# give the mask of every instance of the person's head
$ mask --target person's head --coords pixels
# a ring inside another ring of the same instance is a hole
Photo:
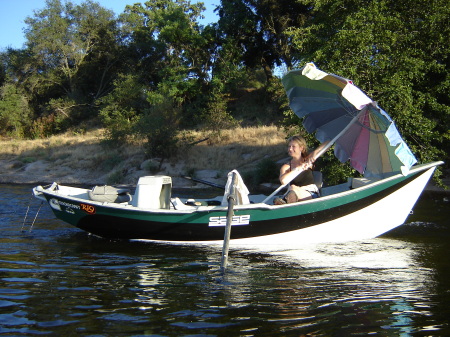
[[[293,136],[288,139],[288,154],[292,156],[296,152],[302,153],[301,154],[301,156],[304,157],[308,156],[308,149],[306,141],[303,137],[299,136],[295,135],[297,136]]]

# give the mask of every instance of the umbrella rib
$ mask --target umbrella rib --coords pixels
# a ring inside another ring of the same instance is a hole
[[[369,131],[374,133],[377,134],[382,134],[386,132],[386,131],[381,130],[377,130],[369,127],[358,121],[355,123],[357,124],[363,128],[369,130]]]

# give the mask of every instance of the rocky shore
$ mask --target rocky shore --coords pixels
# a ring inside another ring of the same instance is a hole
[[[86,185],[107,185],[112,172],[105,172],[101,170],[83,169],[77,169],[67,166],[58,166],[51,162],[40,160],[26,164],[20,163],[16,160],[0,160],[0,184],[19,184],[42,185],[50,184],[53,182],[57,182],[61,184]],[[125,184],[133,185],[138,182],[139,177],[154,174],[168,175],[172,177],[173,186],[179,188],[195,188],[199,187],[204,188],[209,186],[182,177],[186,171],[182,165],[177,165],[163,164],[160,171],[155,173],[150,173],[145,168],[145,163],[143,163],[140,169],[131,169],[126,173]],[[195,178],[222,185],[226,183],[226,176],[219,170],[206,170],[195,170]]]

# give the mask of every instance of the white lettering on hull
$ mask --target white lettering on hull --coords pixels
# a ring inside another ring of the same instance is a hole
[[[231,224],[232,226],[241,225],[248,225],[250,222],[250,215],[241,215],[239,216],[234,216],[233,215]],[[227,218],[226,216],[218,216],[216,217],[210,217],[209,220],[209,225],[210,227],[219,226],[226,226]]]

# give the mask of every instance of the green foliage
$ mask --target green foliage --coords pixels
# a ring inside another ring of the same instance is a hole
[[[201,122],[206,119],[208,123],[216,125],[217,119],[211,122],[207,119],[215,114],[204,115],[201,111],[205,111],[206,107],[223,112],[220,102],[206,98],[202,90],[207,86],[205,81],[209,76],[211,53],[215,44],[212,38],[213,34],[211,30],[202,30],[196,21],[204,7],[200,4],[191,4],[186,1],[153,0],[147,2],[128,7],[121,19],[129,33],[132,47],[139,46],[139,50],[146,51],[139,60],[143,68],[138,70],[141,75],[141,81],[150,80],[145,84],[148,107],[136,114],[138,117],[135,124],[135,129],[139,136],[147,138],[146,157],[153,157],[168,158],[176,154],[180,146],[179,139],[180,126]]]
[[[6,68],[8,80],[23,88],[34,111],[35,123],[32,136],[45,136],[65,129],[97,116],[98,110],[92,102],[104,95],[119,68],[117,60],[122,56],[118,43],[120,36],[113,12],[102,8],[98,3],[86,1],[79,5],[75,5],[69,1],[63,4],[58,0],[47,0],[45,8],[35,11],[34,15],[25,19],[27,25],[25,32],[27,40],[25,49],[21,51],[9,51],[7,56],[9,62]]]
[[[412,6],[409,0],[281,0],[277,1],[223,0],[218,8],[219,22],[205,26],[198,23],[205,6],[185,0],[151,0],[128,6],[117,19],[112,12],[89,0],[76,4],[69,1],[48,0],[44,7],[26,19],[26,46],[21,50],[8,49],[0,54],[0,134],[16,137],[45,137],[89,121],[101,120],[112,143],[137,138],[147,140],[146,156],[168,158],[180,149],[180,129],[185,128],[206,128],[214,134],[237,125],[277,123],[284,116],[282,124],[290,133],[304,133],[301,123],[288,107],[286,96],[279,80],[273,73],[312,61],[325,70],[351,79],[392,116],[405,139],[421,162],[443,159],[449,162],[450,140],[449,24],[450,8],[447,0],[416,0]],[[348,173],[328,152],[321,161],[328,179],[339,182]],[[307,143],[318,145],[310,134]]]
[[[142,115],[137,123],[137,132],[148,140],[145,147],[146,151],[146,158],[152,158],[156,157],[163,159],[169,158],[176,155],[179,147],[179,142],[178,137],[180,130],[179,131],[180,115],[181,109],[168,97],[156,105],[155,105]]]
[[[232,128],[237,125],[236,121],[227,110],[227,99],[226,95],[217,90],[212,93],[207,100],[206,107],[203,111],[201,116],[204,124],[205,129],[210,130],[212,138],[220,136],[221,130]]]
[[[118,184],[122,182],[125,177],[126,173],[125,175],[126,170],[120,169],[116,169],[107,176],[106,183],[110,185]]]
[[[29,164],[37,161],[38,160],[34,157],[23,157],[19,158],[19,159],[22,164]]]
[[[207,73],[210,69],[210,55],[214,42],[209,31],[203,31],[196,21],[204,8],[201,3],[193,4],[184,0],[173,1],[169,0],[147,0],[143,5],[138,3],[132,6],[127,6],[125,13],[121,17],[124,29],[128,36],[133,53],[138,57],[139,69],[151,82],[156,87],[162,79],[173,78],[182,75],[182,81],[194,78],[204,79],[208,77]],[[178,86],[183,82],[177,81]]]
[[[367,2],[358,0],[349,1],[345,0],[332,1],[302,0],[303,3],[311,8],[311,15],[304,26],[290,28],[290,35],[298,53],[297,58],[303,62],[313,61],[322,69],[351,79],[392,116],[400,132],[420,162],[428,162],[436,160],[449,160],[449,124],[450,102],[448,94],[450,87],[449,77],[450,29],[448,22],[450,15],[450,6],[446,0],[415,1],[413,7],[410,1],[384,0]],[[332,175],[339,172],[339,164],[335,164],[331,171]]]
[[[95,167],[96,169],[100,169],[105,172],[120,171],[124,169],[123,165],[125,157],[123,154],[123,149],[120,144],[115,143],[115,147],[111,147],[106,151],[99,151],[93,158],[91,162],[92,167]]]
[[[320,171],[323,175],[324,182],[324,186],[330,186],[346,182],[349,177],[357,177],[361,175],[349,165],[345,163],[340,163],[331,150],[326,153],[316,162],[314,170]]]
[[[145,90],[134,75],[122,75],[118,76],[114,83],[114,90],[97,102],[101,106],[100,115],[101,120],[106,129],[106,138],[113,143],[127,141],[127,139],[134,136],[136,125],[139,119],[139,115],[144,113],[149,106],[145,99]]]
[[[289,37],[284,33],[292,26],[301,25],[304,20],[304,15],[308,9],[298,1],[287,0],[269,1],[234,0],[221,0],[221,6],[218,12],[220,17],[219,24],[222,34],[238,48],[238,52],[240,56],[239,60],[245,64],[250,69],[259,67],[263,69],[268,79],[272,76],[273,68],[277,65],[285,64],[292,67],[292,45]]]
[[[48,137],[62,131],[66,130],[69,124],[67,118],[62,114],[47,114],[42,115],[33,121],[32,128],[31,127],[32,138],[41,138]]]
[[[255,175],[257,183],[268,182],[273,182],[278,180],[278,176],[279,168],[275,162],[271,159],[269,158],[265,158],[257,164],[256,169],[256,175]]]
[[[101,114],[100,113],[103,123],[106,128],[106,139],[113,144],[118,141],[119,142],[123,142],[128,140],[128,138],[132,136],[135,125],[138,118],[135,111],[129,108],[122,108],[116,104],[111,104],[102,109]]]
[[[269,158],[265,158],[257,163],[255,169],[251,171],[244,173],[244,180],[247,186],[252,189],[257,189],[260,184],[265,183],[271,183],[280,184],[278,179],[279,175],[279,167],[273,160]]]
[[[88,0],[79,5],[75,5],[69,1],[63,4],[58,0],[47,0],[47,7],[42,10],[36,11],[33,17],[28,17],[25,21],[28,27],[25,31],[27,39],[27,45],[32,54],[31,59],[36,70],[42,72],[45,81],[50,84],[57,84],[71,99],[77,99],[87,93],[83,85],[87,81],[81,81],[84,67],[89,63],[97,62],[101,58],[105,60],[105,46],[114,50],[116,29],[114,25],[114,14],[110,11],[103,8],[98,4]],[[101,75],[108,68],[108,64],[98,64],[97,72]],[[95,90],[88,93],[96,95]],[[101,86],[101,80],[96,83]],[[99,90],[98,86],[93,88]]]
[[[450,6],[446,0],[415,1],[413,7],[409,1],[386,0],[366,2],[362,1],[311,1],[303,0],[305,4],[313,6],[311,18],[305,27],[290,29],[293,42],[305,60],[314,60],[317,65],[326,71],[350,78],[376,101],[393,117],[400,131],[421,162],[440,159],[448,155],[449,145],[448,139],[450,104],[448,93],[450,89],[448,73],[450,45],[448,37],[450,33],[449,25],[445,23],[450,16]]]
[[[32,122],[32,114],[30,110],[27,98],[18,88],[11,84],[6,84],[0,88],[0,134],[2,134],[18,138],[22,138],[29,135],[29,128]]]
[[[151,174],[155,174],[160,170],[161,162],[160,162],[153,160],[150,159],[143,163],[143,169],[151,173]]]

